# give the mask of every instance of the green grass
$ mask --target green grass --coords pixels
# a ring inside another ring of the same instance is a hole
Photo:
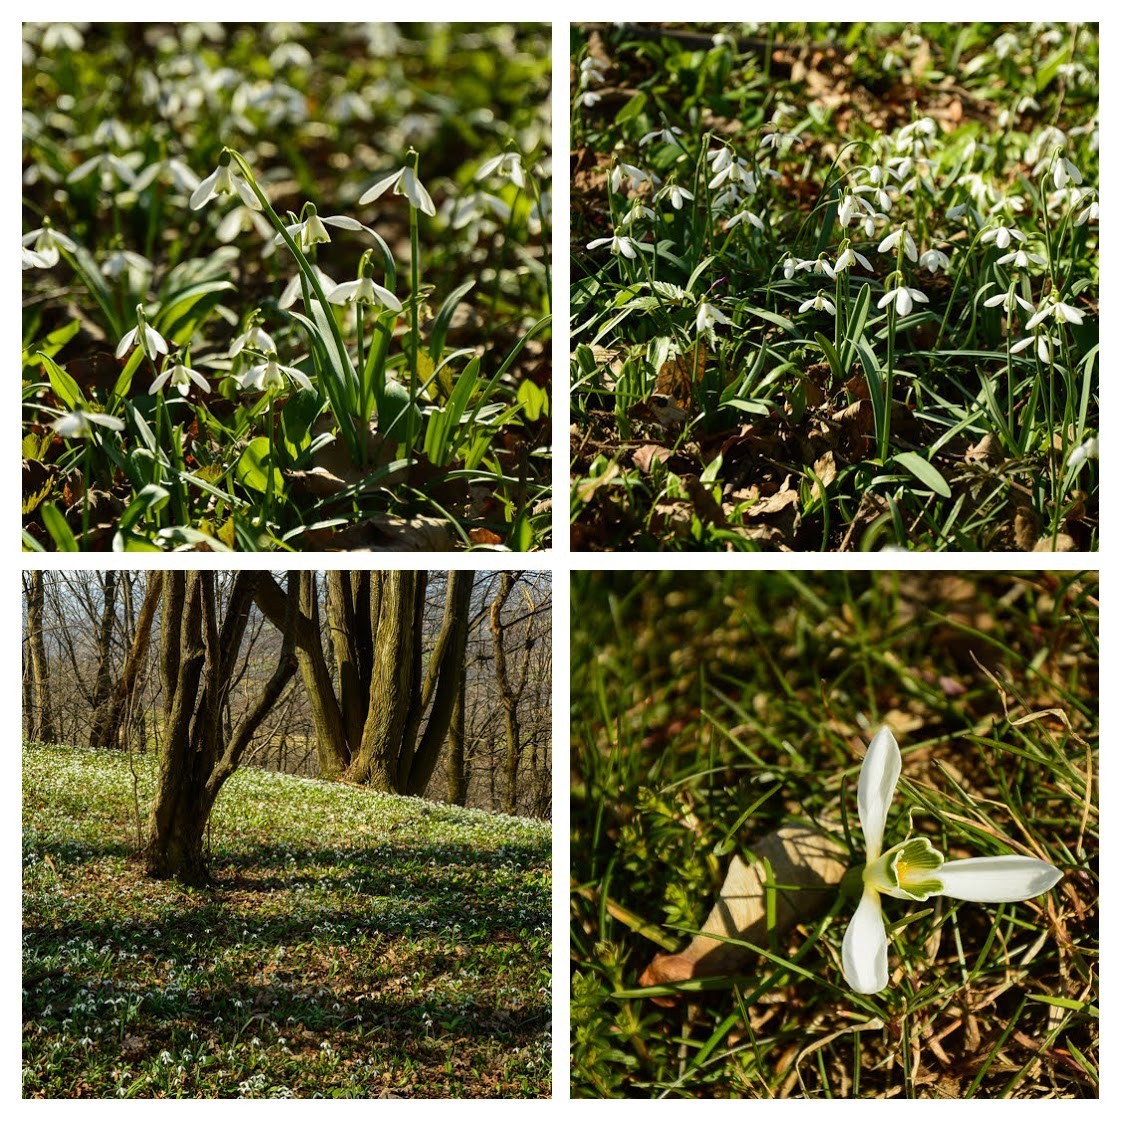
[[[856,24],[622,25],[572,31],[573,89],[571,535],[574,548],[601,550],[1091,550],[1098,542],[1098,39],[1095,25]]]
[[[214,811],[209,840],[214,887],[194,891],[145,879],[134,859],[136,836],[132,776],[126,756],[35,744],[24,748],[23,1091],[27,1097],[343,1097],[547,1096],[550,1092],[550,831],[539,823],[246,768],[230,779]],[[154,756],[137,757],[141,814],[153,789]]]
[[[726,573],[577,573],[572,596],[572,1085],[574,1096],[702,1097],[1093,1097],[1098,1088],[1097,817],[1098,591],[1094,575]],[[862,863],[855,784],[863,751],[874,729],[886,721],[903,751],[903,773],[885,835],[892,845],[913,831],[953,858],[1027,852],[1056,864],[1066,876],[1049,895],[1016,905],[987,905],[935,898],[922,905],[886,899],[891,985],[876,997],[853,994],[840,973],[840,945],[854,903],[838,894],[831,908],[751,954],[736,975],[713,978],[666,1009],[634,993],[654,953],[683,946],[714,904],[731,851],[743,852],[786,820],[809,820],[851,844],[853,865]]]

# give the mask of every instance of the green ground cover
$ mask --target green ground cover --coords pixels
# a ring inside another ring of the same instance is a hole
[[[154,755],[135,756],[136,780],[124,755],[35,744],[24,749],[23,1092],[28,1097],[344,1097],[549,1096],[551,1085],[550,996],[550,829],[545,824],[246,768],[230,779],[214,811],[209,840],[214,887],[198,891],[147,880],[136,862],[137,807],[143,816],[154,782]]]
[[[922,24],[586,25],[572,31],[572,543],[579,549],[1066,550],[1098,547],[1098,37],[1094,24]]]
[[[144,24],[23,24],[23,544],[27,549],[210,550],[535,549],[549,538],[550,395],[549,318],[550,39],[543,24]]]

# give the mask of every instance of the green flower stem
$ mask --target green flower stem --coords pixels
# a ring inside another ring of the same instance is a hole
[[[420,342],[419,329],[419,284],[420,280],[419,255],[419,227],[416,207],[410,203],[409,207],[410,221],[410,270],[412,299],[410,305],[410,327],[412,338],[412,345],[410,349],[410,369],[409,408],[410,424],[406,437],[408,442],[407,457],[409,469],[414,463],[414,446],[416,434],[411,431],[412,412],[416,407],[418,392],[418,366]],[[413,149],[412,154],[414,172],[419,182],[419,154]]]
[[[311,288],[323,311],[339,354],[345,356],[348,352],[337,322],[331,311],[329,303],[313,267],[274,210],[258,184],[243,156],[236,149],[224,148],[237,162],[244,178],[260,202],[264,212],[295,258],[305,281]],[[336,416],[355,461],[360,463],[364,461],[365,440],[359,440],[354,417],[340,407]],[[344,392],[340,405],[354,398],[356,386],[341,385]],[[339,376],[345,376],[345,371],[339,371]]]

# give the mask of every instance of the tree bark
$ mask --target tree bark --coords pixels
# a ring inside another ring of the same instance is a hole
[[[449,749],[446,775],[447,789],[447,801],[452,805],[466,806],[468,781],[466,751],[466,674],[461,674],[448,735]]]
[[[99,747],[119,746],[125,741],[129,716],[132,711],[139,672],[147,655],[154,618],[161,598],[164,574],[157,571],[150,571],[147,576],[147,584],[131,645],[115,691],[111,699],[97,741],[92,745]]]
[[[43,634],[43,614],[44,594],[43,571],[33,569],[29,574],[29,584],[27,588],[27,626],[29,650],[30,692],[32,702],[28,722],[28,737],[33,741],[47,743],[54,742],[55,735],[50,702],[49,671]]]
[[[91,704],[92,712],[88,742],[89,747],[102,747],[111,693],[113,688],[111,667],[112,659],[112,637],[116,619],[117,573],[111,569],[105,572],[101,582],[102,598],[102,610],[97,642],[98,664]]]
[[[242,570],[235,578],[225,616],[219,628],[214,574],[171,572],[165,577],[164,630],[179,629],[178,654],[162,662],[174,661],[177,667],[155,795],[152,805],[145,859],[148,875],[199,885],[208,879],[202,842],[209,815],[225,781],[233,774],[260,724],[281,695],[296,669],[295,645],[298,602],[294,588],[299,576],[290,572],[280,654],[274,672],[227,738],[222,718],[228,699],[228,689],[248,620],[249,607],[264,574]],[[181,616],[167,614],[168,603],[183,603]],[[161,651],[166,652],[172,640],[161,633]]]
[[[505,814],[515,814],[517,810],[517,788],[521,751],[521,728],[518,707],[528,679],[529,660],[528,655],[524,658],[520,680],[516,685],[512,683],[507,659],[506,630],[502,617],[502,613],[517,580],[516,574],[503,571],[490,612],[490,626],[493,638],[496,680],[503,709],[505,730],[506,752],[503,764],[503,788],[502,803]]]

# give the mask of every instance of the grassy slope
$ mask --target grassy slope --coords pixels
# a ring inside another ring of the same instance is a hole
[[[227,784],[214,813],[210,842],[216,890],[192,891],[144,879],[132,859],[137,843],[132,779],[127,758],[71,748],[30,746],[24,750],[24,978],[39,978],[24,991],[24,1093],[28,1096],[547,1096],[550,1086],[550,831],[548,825],[254,770],[242,770]],[[140,814],[152,790],[152,757],[138,759]]]
[[[1097,1093],[1097,584],[1092,576],[722,573],[579,573],[573,588],[573,877],[573,1091],[576,1096],[765,1097],[1084,1097]],[[840,946],[853,904],[838,897],[835,910],[778,939],[772,964],[758,957],[714,991],[682,997],[668,1010],[626,995],[658,950],[685,942],[711,908],[727,865],[725,838],[740,852],[791,816],[837,824],[844,805],[859,862],[856,780],[869,729],[886,720],[899,734],[904,768],[884,837],[896,844],[911,827],[953,858],[1033,851],[1066,871],[1060,886],[1038,900],[1005,907],[933,899],[925,905],[886,900],[884,914],[891,925],[889,989],[871,998],[851,993],[840,975]]]

